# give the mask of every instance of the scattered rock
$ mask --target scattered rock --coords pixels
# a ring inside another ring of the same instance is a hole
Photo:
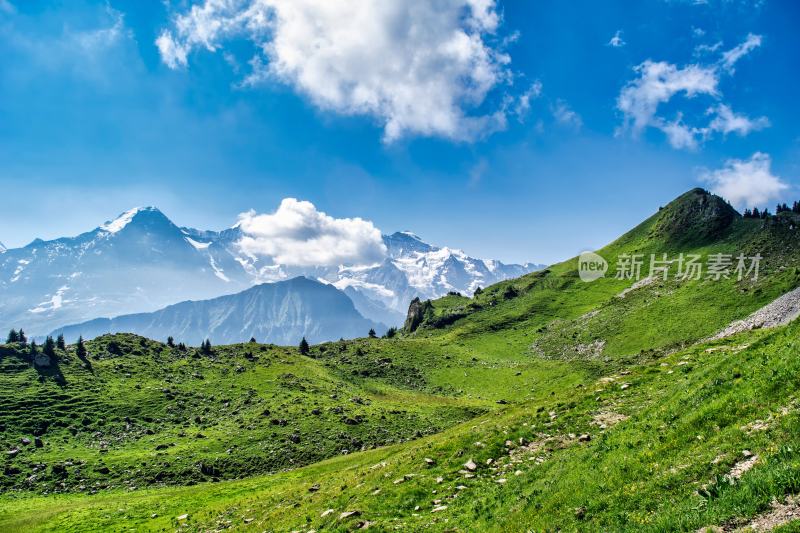
[[[177,520],[182,521],[187,520],[189,516],[188,514],[184,514],[177,517]]]
[[[344,520],[352,517],[356,517],[361,515],[361,512],[358,510],[354,510],[352,511],[346,511],[341,513],[339,517],[339,520]]]
[[[588,442],[591,440],[591,436],[588,434],[582,434],[578,437],[578,441],[581,442]]]
[[[319,490],[320,489],[320,485],[317,483],[318,484],[313,484],[309,489],[308,488],[309,492],[315,492]]]
[[[436,463],[435,462],[433,459],[429,458],[425,457],[427,458],[424,458],[424,462],[428,465],[432,465]]]
[[[471,459],[464,464],[464,466],[468,471],[473,472],[477,470],[477,466],[475,462]]]
[[[800,499],[796,496],[789,496],[783,504],[776,501],[772,501],[772,509],[768,512],[757,517],[745,526],[744,530],[752,530],[757,532],[766,531],[770,531],[784,525],[794,521],[800,519]]]
[[[759,456],[753,454],[747,450],[742,453],[746,459],[735,464],[728,475],[725,477],[731,481],[735,481],[739,479],[747,472],[753,468],[759,459]]]
[[[440,505],[438,506],[433,508],[431,512],[434,513],[443,511],[447,509],[449,507],[446,505]]]
[[[335,512],[334,509],[328,509],[322,513],[321,514],[320,516],[323,518],[328,516],[334,513]]]

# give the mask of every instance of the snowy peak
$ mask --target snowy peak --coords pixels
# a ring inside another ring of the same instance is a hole
[[[129,210],[123,213],[116,218],[101,225],[98,229],[109,234],[114,234],[120,232],[134,222],[141,223],[147,220],[171,223],[161,211],[154,207],[150,206],[146,207],[137,207]]]
[[[7,249],[3,243],[1,241],[0,243],[0,253],[4,253]]]
[[[407,256],[413,253],[426,253],[436,249],[435,247],[422,241],[417,235],[407,231],[396,232],[391,235],[387,235],[383,236],[384,243],[387,247],[389,257],[393,258]]]

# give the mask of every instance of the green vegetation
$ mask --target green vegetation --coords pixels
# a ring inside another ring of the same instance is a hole
[[[166,529],[348,530],[367,523],[376,530],[474,531],[479,530],[696,530],[705,526],[738,527],[769,511],[772,502],[800,492],[800,324],[746,332],[716,342],[702,340],[800,285],[797,214],[788,209],[769,219],[741,218],[719,199],[695,189],[599,252],[612,266],[606,278],[587,284],[578,279],[575,260],[480,290],[472,299],[455,293],[432,302],[416,301],[406,329],[388,336],[289,348],[250,343],[193,350],[129,335],[108,336],[62,349],[56,342],[49,366],[36,366],[28,345],[15,341],[0,348],[0,445],[6,452],[0,500],[0,531]],[[614,266],[623,254],[643,254],[646,277],[650,254],[756,254],[763,255],[759,279],[659,279],[633,285],[632,279],[614,279]]]

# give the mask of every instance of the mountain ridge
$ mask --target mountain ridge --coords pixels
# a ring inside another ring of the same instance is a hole
[[[301,276],[285,281],[255,285],[239,293],[221,296],[207,300],[189,300],[173,304],[154,312],[123,315],[110,318],[97,318],[83,323],[64,326],[52,332],[51,336],[63,334],[68,342],[75,342],[79,336],[90,339],[106,334],[121,333],[132,333],[156,339],[172,337],[178,342],[197,346],[206,339],[222,344],[235,344],[256,338],[265,343],[294,346],[302,337],[313,343],[365,336],[371,328],[381,335],[388,328],[384,325],[361,316],[347,295],[332,286]]]
[[[469,293],[476,288],[535,269],[542,265],[506,265],[497,261],[474,259],[459,250],[427,244],[408,231],[382,236],[387,246],[387,257],[380,263],[373,265],[298,267],[270,263],[269,258],[258,258],[242,253],[237,244],[244,234],[238,225],[219,231],[209,231],[177,226],[155,206],[132,208],[87,232],[48,241],[36,239],[24,247],[6,250],[0,257],[0,328],[22,327],[33,334],[42,335],[58,327],[104,316],[150,312],[183,300],[206,299],[239,292],[255,284],[288,279],[301,275],[322,280],[349,292],[359,312],[369,318],[392,325],[401,325],[408,305],[413,297],[432,298],[454,291]]]

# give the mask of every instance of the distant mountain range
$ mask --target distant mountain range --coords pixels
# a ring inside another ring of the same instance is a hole
[[[114,318],[101,318],[55,330],[53,336],[63,332],[68,342],[73,342],[81,335],[88,340],[106,333],[130,332],[151,338],[164,340],[171,335],[177,341],[197,346],[206,338],[220,344],[244,343],[253,336],[260,342],[294,346],[304,337],[312,344],[344,338],[366,337],[370,329],[375,329],[377,334],[384,334],[386,326],[364,318],[355,308],[352,301],[341,291],[331,285],[301,277],[285,281],[258,285],[239,293],[201,301],[185,301],[154,312],[125,315]]]
[[[0,254],[0,328],[22,327],[31,334],[43,335],[67,324],[80,323],[94,318],[152,312],[184,300],[203,300],[240,292],[260,283],[280,281],[302,276],[332,284],[348,295],[361,315],[373,321],[391,325],[402,324],[408,304],[414,297],[434,298],[453,291],[469,294],[475,289],[543,267],[535,264],[506,265],[498,261],[474,259],[459,250],[427,244],[410,232],[399,232],[383,237],[387,250],[386,258],[378,264],[304,267],[277,264],[270,259],[244,253],[239,244],[244,234],[238,226],[217,232],[178,227],[156,207],[130,209],[115,219],[81,235],[48,241],[37,239],[24,247],[6,250]]]

